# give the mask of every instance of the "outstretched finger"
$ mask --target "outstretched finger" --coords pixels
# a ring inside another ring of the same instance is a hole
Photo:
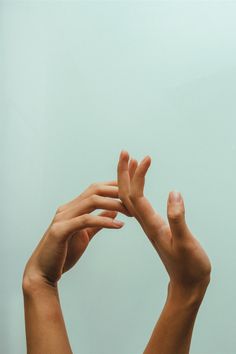
[[[181,194],[179,192],[173,191],[169,193],[169,195],[167,205],[167,211],[170,228],[173,236],[174,241],[175,240],[180,240],[185,239],[185,237],[189,236],[189,230],[186,223],[185,218],[185,212],[184,201]]]
[[[130,181],[132,181],[134,175],[138,165],[138,163],[136,159],[131,158],[129,164],[129,173]]]
[[[140,164],[136,167],[134,175],[132,179],[131,188],[131,194],[137,198],[143,196],[145,180],[145,176],[151,164],[151,160],[150,156],[146,156],[140,163]]]
[[[120,200],[112,198],[106,197],[102,197],[98,195],[93,195],[83,200],[79,203],[73,207],[68,209],[69,210],[64,211],[64,213],[59,215],[57,218],[61,220],[64,219],[68,219],[81,215],[93,212],[94,210],[99,209],[111,210],[120,212],[126,215],[127,216],[131,216],[130,212],[129,212],[125,206]]]
[[[92,195],[93,194],[115,198],[118,198],[118,184],[117,180],[110,180],[112,181],[99,182],[90,184],[90,186],[85,189],[82,193],[70,201],[59,207],[61,213],[68,209],[75,206],[77,204],[84,199]]]
[[[129,155],[127,151],[123,150],[122,150],[120,154],[119,160],[117,168],[117,176],[119,191],[119,195],[123,196],[124,197],[128,196],[130,183],[129,170],[128,165],[129,159]]]
[[[149,234],[151,230],[155,230],[155,233],[158,234],[162,227],[166,224],[164,220],[154,209],[149,201],[144,195],[145,176],[150,166],[151,162],[151,158],[147,155],[140,163],[137,167],[135,173],[131,182],[130,191],[130,197],[135,208],[137,214],[141,220],[144,228]]]
[[[68,240],[73,233],[86,228],[93,227],[99,227],[113,229],[117,229],[121,228],[124,224],[124,222],[108,217],[101,216],[90,214],[84,214],[71,219],[54,223],[50,230],[51,235],[60,241],[64,242]]]
[[[113,180],[111,181],[101,182],[101,184],[102,184],[110,186],[117,186],[118,184],[117,180]]]
[[[98,233],[99,231],[103,229],[103,227],[90,227],[88,228],[87,229],[87,233],[89,237],[90,241],[94,236],[94,235]],[[117,216],[118,212],[114,211],[109,211],[105,210],[101,212],[97,215],[107,217],[114,219]]]

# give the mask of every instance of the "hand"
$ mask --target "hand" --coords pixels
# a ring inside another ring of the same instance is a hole
[[[91,184],[82,194],[66,204],[59,207],[51,223],[26,265],[23,277],[23,286],[27,287],[27,283],[46,283],[55,287],[62,274],[71,268],[80,258],[95,234],[103,228],[110,228],[115,229],[123,227],[123,222],[114,219],[118,211],[130,217],[130,214],[126,208],[118,199],[118,189],[116,180],[111,182]],[[96,209],[106,209],[98,215],[89,214]]]
[[[131,214],[136,217],[161,259],[170,277],[169,289],[172,288],[179,290],[184,289],[185,294],[188,290],[200,288],[205,289],[210,280],[210,276],[211,266],[209,258],[197,240],[193,235],[186,224],[184,202],[180,193],[174,192],[170,192],[168,200],[167,209],[169,224],[167,224],[157,212],[153,208],[143,193],[146,173],[151,163],[151,159],[148,155],[139,163],[134,159],[130,159],[127,151],[121,151],[117,169],[118,177],[119,197]]]

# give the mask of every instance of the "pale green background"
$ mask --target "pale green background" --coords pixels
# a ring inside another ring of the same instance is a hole
[[[146,194],[162,214],[166,216],[166,200],[170,189],[180,190],[185,198],[188,223],[210,256],[212,263],[212,280],[197,318],[192,343],[191,354],[234,354],[236,350],[235,258],[236,238],[235,228],[236,136],[236,2],[127,1],[117,2],[0,2],[0,40],[1,198],[1,299],[0,338],[1,354],[25,354],[24,318],[21,279],[25,263],[50,222],[58,206],[72,199],[91,183],[116,178],[116,163],[120,151],[123,147],[139,160],[148,153],[153,159],[147,179]],[[137,223],[121,216],[127,225],[121,230],[113,231],[106,230],[95,238],[76,267],[64,276],[59,285],[62,307],[74,354],[141,354],[146,344],[165,301],[168,278],[157,254]]]

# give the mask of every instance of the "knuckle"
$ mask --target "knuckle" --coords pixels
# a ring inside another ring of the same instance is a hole
[[[97,183],[96,184],[95,188],[94,186],[95,190],[95,193],[99,195],[99,194],[103,192],[104,189],[101,184]]]
[[[58,238],[59,234],[60,234],[60,230],[61,228],[59,222],[55,222],[55,224],[54,222],[50,228],[49,233],[50,236],[54,238]]]
[[[100,187],[98,183],[95,182],[95,183],[90,184],[90,189],[94,191],[97,191],[99,188]]]
[[[88,214],[84,214],[81,218],[81,223],[84,227],[85,226],[89,223],[90,219],[90,215]]]
[[[56,213],[59,213],[63,211],[63,206],[61,205],[57,207],[59,208],[56,209]]]
[[[177,209],[173,210],[169,210],[168,213],[168,217],[172,222],[173,223],[179,223],[179,221],[183,219],[184,215],[184,210],[182,209]]]
[[[95,206],[98,202],[99,197],[97,195],[94,195],[90,196],[89,200],[90,198],[90,204],[93,206]]]

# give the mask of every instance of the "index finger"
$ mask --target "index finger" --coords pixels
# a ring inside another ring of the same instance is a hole
[[[106,197],[118,198],[119,197],[118,192],[118,185],[117,180],[110,180],[112,181],[100,182],[91,184],[88,188],[87,188],[79,195],[70,201],[66,203],[63,205],[61,205],[60,210],[63,211],[76,205],[77,203],[91,195],[94,194],[100,195]]]
[[[127,151],[123,150],[122,150],[120,154],[119,160],[117,168],[117,177],[119,190],[119,194],[123,197],[127,197],[129,193],[130,181],[129,170],[128,163],[129,159],[129,155]]]
[[[140,163],[136,169],[134,176],[132,180],[130,189],[133,200],[137,213],[142,220],[146,228],[151,230],[154,228],[158,232],[161,227],[166,224],[164,220],[154,209],[149,201],[144,195],[145,176],[151,163],[151,158],[147,155]]]

